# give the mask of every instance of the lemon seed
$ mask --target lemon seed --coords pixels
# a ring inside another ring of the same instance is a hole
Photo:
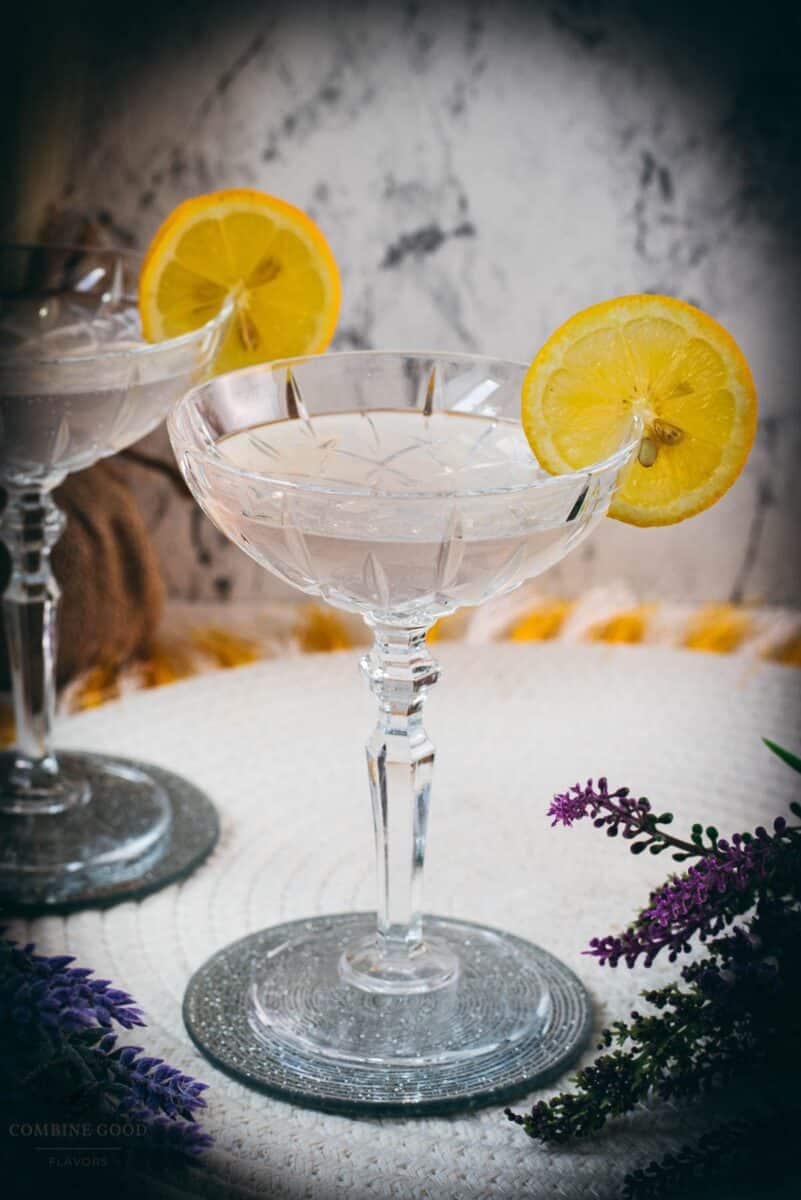
[[[654,465],[657,457],[659,448],[657,443],[651,438],[646,436],[641,441],[638,454],[638,461],[644,467],[650,467]]]
[[[674,445],[681,441],[684,436],[684,431],[680,428],[657,417],[653,422],[653,432],[660,441],[668,445]]]

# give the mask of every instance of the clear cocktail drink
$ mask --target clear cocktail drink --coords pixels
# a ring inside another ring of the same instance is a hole
[[[97,302],[77,295],[68,302],[48,297],[0,317],[0,476],[8,482],[60,481],[66,474],[81,470],[103,457],[114,454],[145,435],[163,419],[167,405],[179,396],[186,380],[185,368],[173,374],[147,369],[134,358],[144,345],[136,301],[130,297],[111,301],[97,313]],[[106,355],[122,369],[104,383],[95,358]],[[31,359],[65,364],[66,370],[36,366]]]
[[[208,509],[228,535],[271,570],[302,590],[353,611],[384,609],[447,612],[464,605],[475,605],[543,571],[565,553],[565,514],[563,506],[532,514],[523,503],[516,511],[513,496],[549,478],[533,457],[519,422],[475,413],[377,410],[318,414],[313,421],[278,420],[229,434],[216,443],[220,459],[245,472],[276,477],[288,485],[279,502],[259,488],[235,516],[211,494]],[[437,498],[472,493],[482,496],[482,505],[454,504],[444,514]],[[586,528],[578,506],[573,518],[576,534]],[[381,497],[381,505],[370,505],[370,496]],[[354,497],[350,504],[339,503],[347,493]]]

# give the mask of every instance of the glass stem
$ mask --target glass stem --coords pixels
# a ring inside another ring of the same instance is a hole
[[[51,551],[62,532],[66,520],[49,491],[29,488],[8,488],[5,507],[0,515],[0,533],[11,558],[11,575],[3,597],[3,614],[11,672],[16,733],[13,767],[6,780],[7,791],[0,804],[7,811],[55,811],[65,806],[63,799],[49,794],[49,783],[57,778],[58,765],[50,740],[55,708],[55,678],[58,612],[60,589],[51,569]]]
[[[438,680],[439,668],[426,646],[426,627],[401,628],[370,622],[374,635],[374,646],[360,664],[379,703],[378,723],[366,747],[376,840],[378,891],[377,928],[380,953],[387,958],[407,958],[422,946],[421,888],[430,793],[435,752],[422,723],[422,707],[427,690]]]

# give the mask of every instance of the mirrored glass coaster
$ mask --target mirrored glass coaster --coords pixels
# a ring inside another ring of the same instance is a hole
[[[219,818],[209,798],[189,780],[157,766],[129,759],[82,753],[59,754],[60,777],[68,780],[73,777],[84,785],[86,798],[59,813],[0,813],[0,906],[5,912],[35,915],[97,906],[101,907],[144,896],[182,878],[198,867],[214,848],[219,835]]]
[[[219,951],[192,976],[184,999],[184,1020],[194,1042],[212,1062],[247,1085],[308,1106],[351,1113],[422,1114],[477,1107],[516,1098],[560,1075],[583,1051],[591,1030],[591,1004],[588,994],[573,972],[549,953],[517,937],[483,925],[431,916],[424,917],[426,951],[455,964],[440,986],[418,990],[385,991],[357,982],[359,974],[351,968],[354,949],[375,940],[375,914],[349,913],[290,922],[249,935]]]

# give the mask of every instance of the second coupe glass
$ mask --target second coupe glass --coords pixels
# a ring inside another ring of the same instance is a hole
[[[141,336],[136,299],[137,257],[103,248],[36,246],[0,246],[0,487],[6,492],[0,530],[10,558],[10,578],[3,597],[3,614],[12,678],[16,737],[15,748],[0,755],[0,902],[13,907],[48,907],[112,901],[169,881],[204,856],[216,838],[217,819],[208,801],[182,779],[125,759],[54,751],[52,736],[55,699],[56,628],[60,591],[50,565],[51,551],[65,524],[52,492],[68,476],[140,439],[162,420],[170,404],[209,368],[228,310],[192,334],[152,345]]]

